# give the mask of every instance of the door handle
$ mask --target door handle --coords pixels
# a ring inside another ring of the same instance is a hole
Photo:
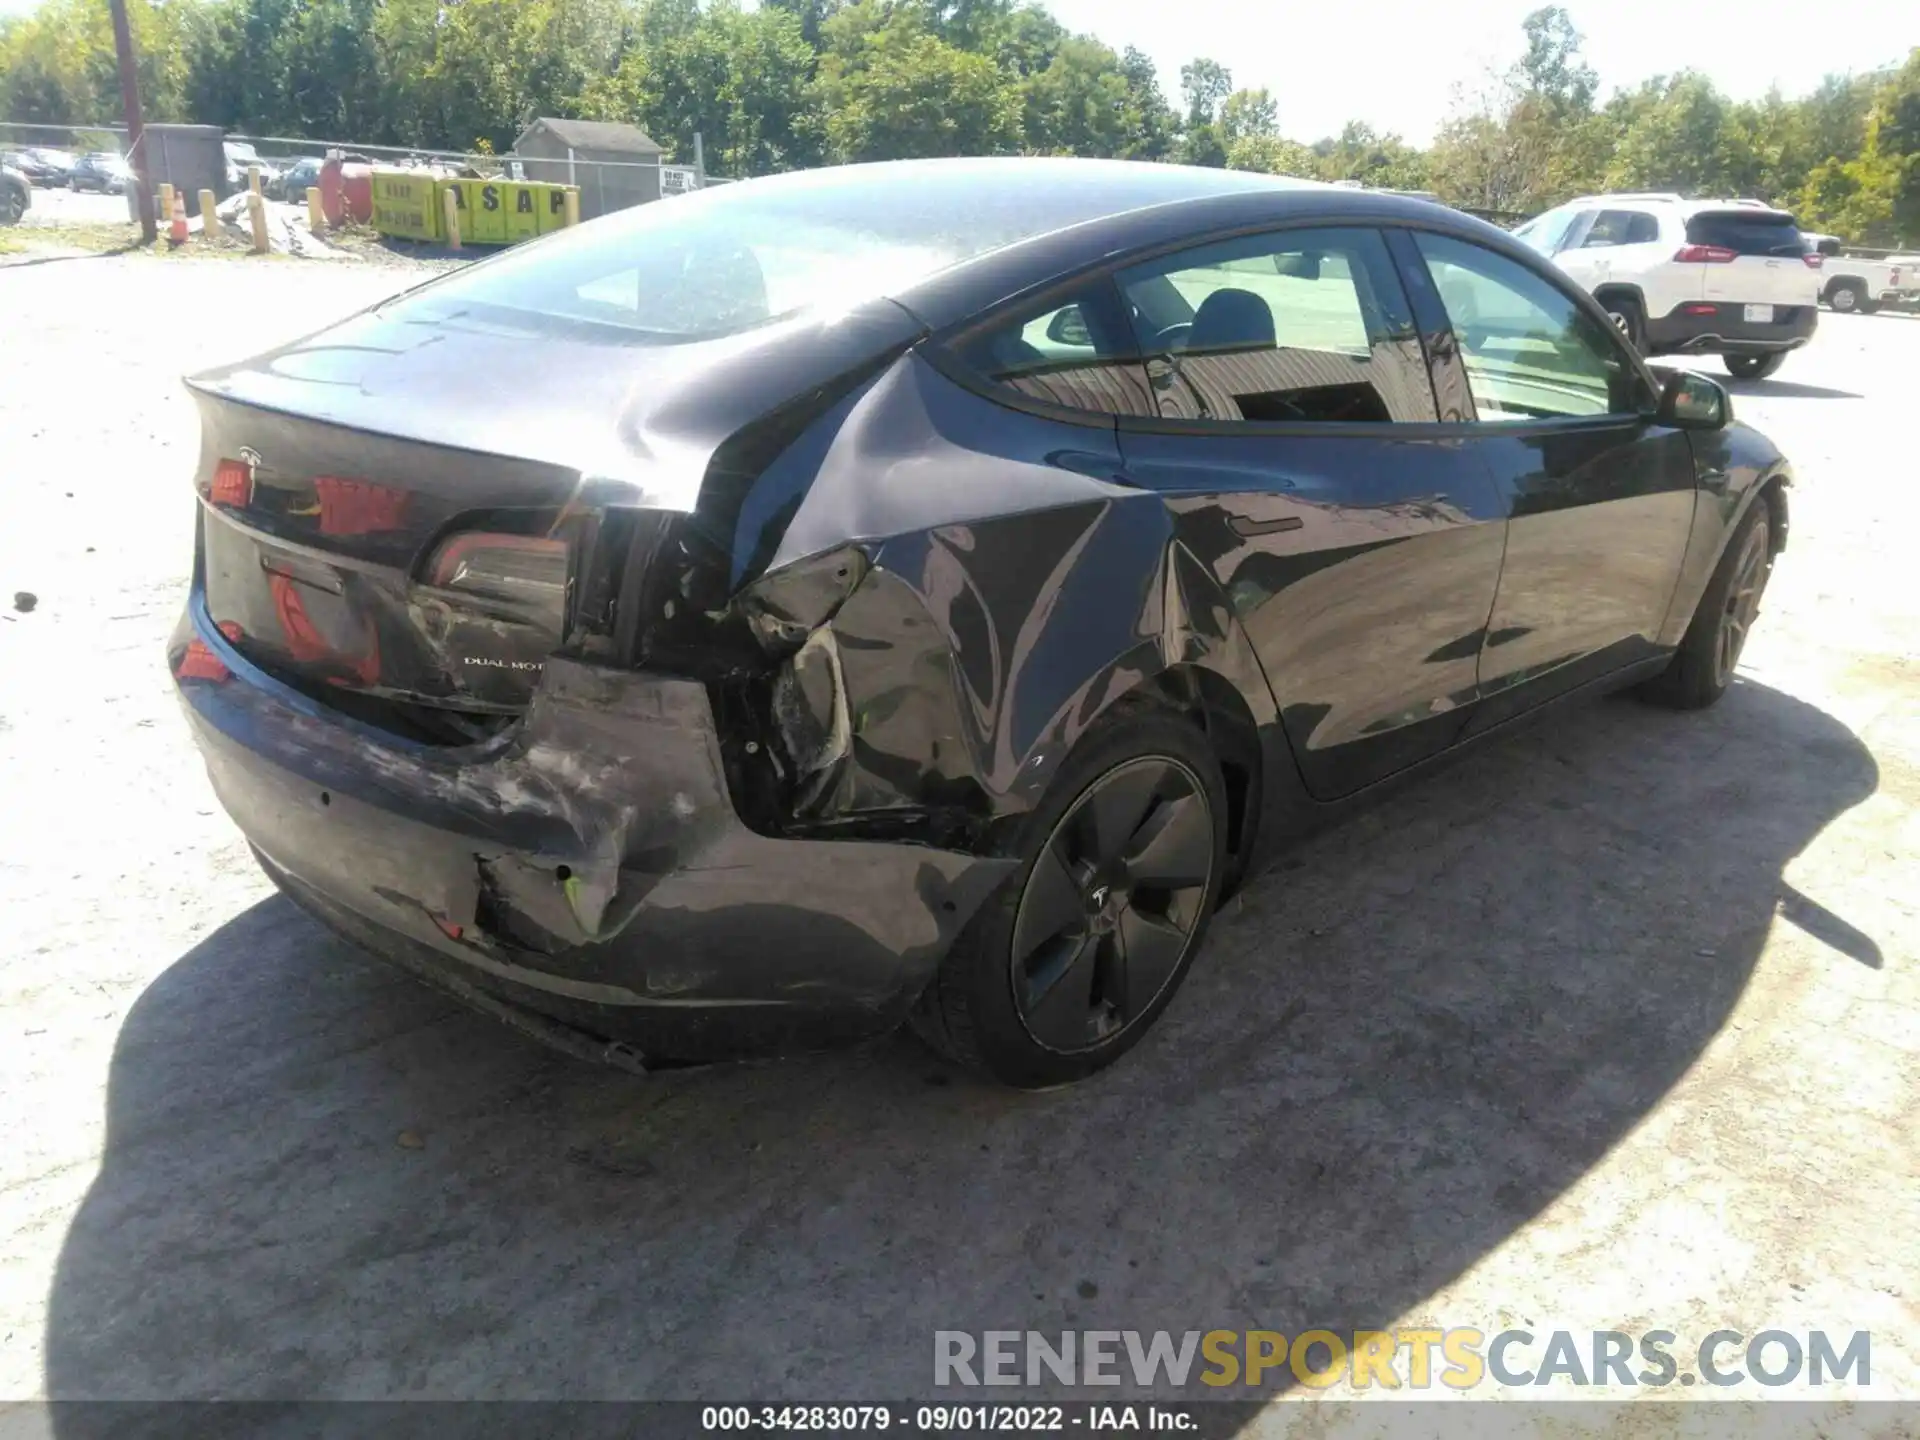
[[[1698,479],[1701,488],[1723,495],[1728,490],[1729,480],[1729,472],[1723,469],[1711,468],[1700,472]]]

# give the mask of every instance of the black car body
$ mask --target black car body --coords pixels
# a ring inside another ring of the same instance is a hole
[[[307,188],[318,184],[323,162],[316,158],[304,157],[294,161],[284,169],[263,180],[263,184],[270,198],[297,203],[305,203]]]
[[[169,659],[216,790],[281,887],[340,931],[573,1049],[689,1061],[851,1039],[915,1017],[938,1044],[1017,1084],[1073,1079],[1124,1050],[1172,995],[1218,898],[1290,837],[1555,700],[1643,680],[1697,705],[1724,689],[1759,587],[1785,536],[1785,463],[1708,381],[1651,373],[1563,276],[1491,226],[1421,201],[1181,167],[1038,160],[919,162],[780,176],[638,209],[507,253],[277,352],[191,381],[204,423],[195,581]],[[1046,1018],[1058,971],[1089,1015]],[[1448,314],[1441,292],[1477,295],[1473,316]]]
[[[27,175],[13,166],[10,158],[5,162],[0,162],[0,224],[18,224],[32,205],[32,185]]]
[[[13,164],[29,176],[35,186],[46,188],[60,188],[69,184],[75,159],[70,153],[45,147],[34,147],[19,152]]]
[[[69,176],[69,183],[75,191],[95,191],[114,194],[123,193],[132,179],[132,172],[124,158],[113,152],[94,152],[82,156],[75,162]]]

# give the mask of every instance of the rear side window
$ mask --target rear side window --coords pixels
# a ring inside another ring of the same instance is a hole
[[[1227,423],[1364,423],[1432,421],[1436,416],[1431,385],[1405,296],[1381,236],[1369,229],[1290,230],[1199,247],[1120,272],[1118,281],[1162,418]]]
[[[960,359],[977,373],[1027,398],[1072,409],[1143,417],[1157,413],[1109,283],[1103,279],[1016,313],[961,341],[956,348]]]
[[[1701,211],[1687,220],[1687,241],[1691,244],[1730,249],[1741,255],[1780,257],[1799,257],[1802,253],[1802,240],[1795,218],[1782,213],[1753,210]]]

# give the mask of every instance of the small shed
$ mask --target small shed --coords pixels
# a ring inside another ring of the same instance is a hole
[[[512,154],[522,160],[527,180],[577,185],[580,191],[580,215],[585,220],[622,208],[658,200],[662,193],[661,175],[662,147],[636,126],[625,123],[541,117],[533,121],[515,141]]]

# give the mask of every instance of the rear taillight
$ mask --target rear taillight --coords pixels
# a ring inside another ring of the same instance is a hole
[[[448,538],[437,550],[427,571],[430,584],[504,607],[529,620],[548,623],[557,629],[564,619],[570,553],[564,540],[487,532],[464,532]]]
[[[209,503],[232,508],[244,508],[251,502],[253,468],[246,460],[223,458],[216,465],[209,491]]]
[[[1680,307],[1680,313],[1690,316],[1710,316],[1718,313],[1718,306],[1712,303],[1698,302],[1686,303]]]
[[[1682,247],[1673,257],[1677,263],[1729,263],[1738,258],[1738,252],[1730,248],[1708,245],[1689,244]]]
[[[1811,269],[1820,270],[1823,266],[1825,256],[1817,252],[1804,253],[1802,257],[1804,263]]]

